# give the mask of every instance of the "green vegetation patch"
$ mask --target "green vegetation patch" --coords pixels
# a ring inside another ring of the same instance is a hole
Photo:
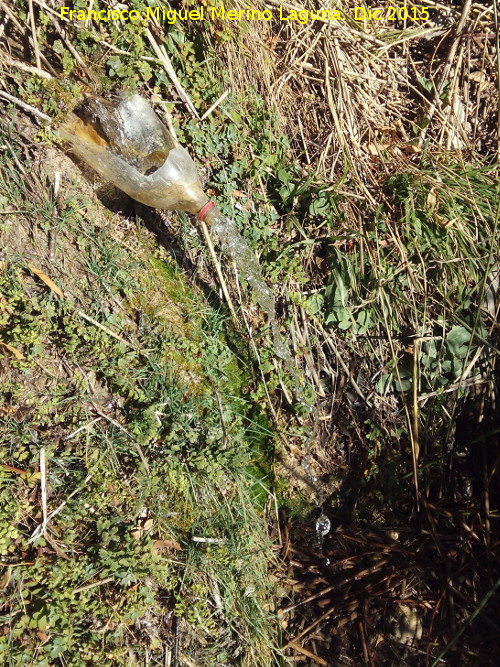
[[[193,643],[199,665],[231,661],[235,644],[245,664],[270,664],[274,629],[269,570],[273,560],[259,494],[269,434],[260,410],[250,403],[245,355],[226,330],[226,311],[209,304],[200,292],[188,286],[183,272],[143,228],[130,225],[116,231],[116,218],[105,214],[89,190],[73,181],[77,172],[66,171],[58,199],[51,198],[51,187],[39,187],[43,176],[17,175],[25,162],[13,144],[2,168],[2,257],[0,267],[0,551],[5,599],[0,640],[1,661],[12,664],[122,664],[154,657],[162,660],[173,613],[182,627],[184,646]]]

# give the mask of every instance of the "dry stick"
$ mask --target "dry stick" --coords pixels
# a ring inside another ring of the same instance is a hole
[[[90,16],[90,12],[93,8],[94,4],[94,0],[89,0],[89,4],[87,10],[87,18],[85,21],[85,28],[88,28],[90,21],[90,20],[88,17]]]
[[[123,50],[104,40],[100,40],[100,44],[102,44],[115,53],[129,56],[131,55],[130,51]],[[158,58],[155,58],[151,56],[139,56],[140,60],[156,63],[158,62]]]
[[[25,32],[25,26],[22,26],[13,12],[11,11],[9,6],[5,3],[1,1],[0,0],[0,5],[5,12],[8,17],[22,34]]]
[[[421,394],[418,398],[419,403],[431,398],[449,393],[455,392],[462,388],[466,387],[475,386],[479,386],[485,384],[490,381],[480,375],[476,375],[461,383],[455,382],[451,385],[445,389],[443,388],[429,393]]]
[[[47,494],[46,477],[47,473],[46,462],[46,456],[45,447],[42,447],[40,451],[40,464],[41,486],[42,519],[42,527],[41,532],[42,536],[45,536],[47,525]]]
[[[231,89],[229,87],[210,107],[203,115],[200,120],[202,121],[206,119],[226,98],[229,94]]]
[[[313,623],[303,630],[292,640],[283,647],[283,651],[288,648],[295,643],[304,636],[308,634],[318,625],[328,618],[335,610],[335,607],[332,607],[320,617],[313,622]]]
[[[232,316],[235,325],[239,324],[238,318],[227,287],[220,264],[217,258],[207,225],[204,221],[200,221],[200,224],[207,243],[212,260],[215,266],[222,290]]]
[[[5,15],[0,26],[0,41],[3,36],[8,19],[7,15]]]
[[[469,140],[467,135],[459,123],[457,126],[457,121],[461,106],[463,114],[463,106],[459,94],[458,78],[463,58],[463,48],[461,50],[455,66],[451,84],[450,85],[450,94],[449,96],[450,102],[447,109],[446,118],[450,127],[445,130],[445,127],[441,130],[440,141],[446,131],[447,136],[446,143],[446,150],[451,150],[453,141],[457,144],[457,140],[460,134],[465,145],[469,147]],[[454,148],[459,148],[460,144],[454,146]]]
[[[46,71],[37,67],[31,66],[10,57],[8,54],[4,53],[2,57],[6,64],[12,67],[15,67],[24,71],[31,74],[35,74],[47,80],[52,80],[53,76]]]
[[[42,0],[34,0],[34,2],[46,12],[49,14],[52,14],[55,18],[59,19],[61,14],[49,6]],[[79,21],[75,22],[77,24],[78,22]]]
[[[371,660],[369,660],[369,656],[368,651],[366,639],[366,634],[361,620],[358,621],[359,634],[361,638],[362,644],[363,658],[365,665],[373,664]]]
[[[174,615],[173,621],[174,627],[174,640],[172,652],[172,667],[178,667],[179,661],[179,655],[180,633],[180,620],[178,616]]]
[[[338,582],[300,601],[289,606],[282,610],[282,614],[287,613],[301,606],[317,599],[353,580],[359,579],[375,572],[382,568],[382,567],[390,561],[387,559],[380,561],[374,565],[362,571],[343,578]]]
[[[111,576],[99,581],[85,585],[73,590],[73,593],[78,593],[92,589],[111,582],[115,580],[115,577]]]
[[[164,104],[163,100],[159,100],[162,106],[164,111],[164,116],[167,123],[168,130],[174,139],[176,148],[179,144],[179,143],[175,129],[173,123],[171,114],[168,109]]]
[[[81,486],[76,489],[70,494],[66,500],[62,502],[59,506],[46,517],[46,521],[45,528],[46,528],[49,521],[55,516],[64,508],[71,498],[84,488],[91,479],[91,475],[88,475]],[[41,532],[43,524],[41,524],[34,532],[32,536],[29,541],[30,543],[37,539]]]
[[[305,137],[303,127],[300,116],[298,113],[297,118],[297,119],[304,149],[307,162],[310,166],[311,160],[309,154]]]
[[[56,30],[64,42],[66,46],[80,66],[87,76],[91,82],[94,80],[92,74],[86,66],[85,63],[80,55],[73,46],[70,40],[66,36],[65,32],[59,24],[60,23],[49,14],[49,17]]]
[[[40,111],[34,107],[23,102],[17,98],[3,91],[0,91],[0,97],[1,97],[18,106],[24,110],[46,121],[50,122],[51,118],[47,115]]]
[[[169,58],[164,48],[157,43],[153,35],[149,29],[147,29],[146,34],[151,45],[157,56],[160,60],[176,89],[177,92],[186,105],[193,116],[199,119],[199,115],[187,94],[184,90],[177,76]]]
[[[76,436],[80,432],[89,428],[95,423],[103,419],[99,416],[88,423],[81,426],[74,431],[69,435],[64,438],[65,441],[69,440]]]
[[[442,92],[451,69],[458,45],[461,39],[463,29],[471,6],[472,0],[465,0],[460,18],[456,28],[454,38],[449,50],[439,85],[435,89],[434,98],[427,117],[429,126],[440,100],[440,96]],[[419,139],[419,147],[423,145],[425,139],[427,128],[424,128]]]
[[[289,647],[300,653],[304,655],[314,662],[323,666],[328,667],[329,663],[324,660],[313,653],[297,644],[290,642]]]
[[[226,538],[213,538],[197,536],[194,536],[191,538],[193,542],[200,543],[214,544],[221,545],[226,543],[227,542]]]
[[[494,13],[495,39],[495,46],[497,58],[496,57],[497,71],[497,92],[500,97],[500,31],[499,18],[498,5],[497,0],[495,0],[493,5]],[[497,131],[497,156],[500,161],[500,132]],[[497,104],[497,127],[500,127],[500,104]]]
[[[424,37],[430,40],[430,36],[442,36],[446,31],[440,28],[426,28],[424,29],[410,31],[399,38],[388,43],[384,43],[384,47],[380,49],[377,53],[379,56],[390,49],[401,44],[406,45],[407,42],[414,40],[420,40]]]
[[[136,349],[134,345],[115,333],[107,327],[103,325],[91,317],[79,310],[77,314],[84,319],[117,340],[122,343],[129,347]]]
[[[413,365],[412,382],[413,416],[412,427],[413,431],[412,446],[413,469],[415,489],[418,489],[418,469],[420,449],[419,438],[419,413],[418,396],[420,349],[420,339],[415,339],[413,347]]]
[[[9,472],[12,472],[16,474],[22,475],[26,475],[28,471],[6,464],[0,464],[0,468]]]
[[[35,57],[36,65],[38,69],[41,69],[40,51],[39,48],[35,22],[33,6],[33,0],[28,0],[29,12],[29,19],[31,27],[32,35],[32,39]]]

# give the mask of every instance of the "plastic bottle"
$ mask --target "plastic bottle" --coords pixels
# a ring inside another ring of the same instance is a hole
[[[195,165],[186,150],[177,142],[146,101],[136,94],[130,97],[123,95],[111,102],[95,97],[89,97],[75,113],[70,115],[59,129],[60,136],[69,144],[74,155],[90,165],[105,180],[110,181],[134,199],[152,207],[170,210],[181,210],[197,215],[209,201],[201,187]]]

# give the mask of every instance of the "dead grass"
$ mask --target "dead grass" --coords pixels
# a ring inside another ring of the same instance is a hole
[[[403,168],[426,147],[426,151],[458,150],[465,158],[493,155],[498,151],[496,65],[493,7],[467,1],[461,7],[448,8],[438,3],[429,3],[430,21],[353,21],[351,4],[344,2],[335,3],[346,21],[311,21],[303,25],[296,21],[252,23],[224,48],[233,87],[243,92],[249,85],[248,71],[252,72],[252,83],[279,114],[283,131],[292,139],[295,156],[303,166],[323,175],[327,180],[340,179],[348,167],[353,186],[373,203],[379,199],[380,168],[386,172]],[[274,8],[285,7],[284,14],[302,5],[272,1],[258,6]],[[384,167],[380,152],[391,148],[391,164]],[[242,66],[241,52],[245,54],[245,67]],[[245,3],[235,2],[235,6],[243,8]]]

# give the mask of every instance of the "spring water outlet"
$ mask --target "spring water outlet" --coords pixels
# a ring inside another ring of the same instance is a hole
[[[137,94],[120,94],[109,100],[90,95],[66,120],[59,128],[60,137],[67,142],[75,156],[92,167],[104,180],[109,181],[134,199],[153,208],[188,212],[197,216],[198,220],[209,224],[223,251],[234,263],[239,274],[251,288],[255,300],[267,317],[273,339],[275,355],[283,359],[292,379],[299,402],[305,404],[301,382],[292,363],[288,345],[281,335],[275,312],[274,294],[263,278],[257,259],[233,220],[223,215],[202,190],[195,164],[187,152],[177,141],[147,102]]]

